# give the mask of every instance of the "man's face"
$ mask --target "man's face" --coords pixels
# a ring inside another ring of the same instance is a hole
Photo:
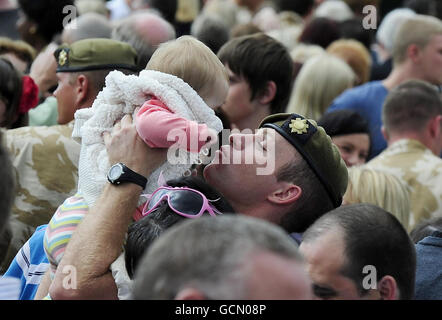
[[[236,210],[256,205],[266,200],[267,196],[279,187],[276,175],[280,168],[286,164],[294,160],[296,156],[296,152],[292,145],[273,129],[266,128],[257,130],[252,134],[231,134],[229,138],[229,144],[221,146],[220,150],[215,152],[215,156],[211,163],[205,168],[204,173],[205,179],[224,195],[232,204]]]
[[[60,124],[64,124],[68,123],[74,119],[74,115],[76,110],[76,103],[75,84],[71,84],[70,73],[57,73],[58,86],[54,93],[57,100],[58,112],[58,118],[57,122]]]
[[[428,81],[436,85],[442,85],[442,35],[437,35],[432,37],[427,46],[422,49],[421,61],[422,61],[421,67],[424,76],[424,80]]]
[[[252,92],[248,82],[242,77],[232,72],[226,64],[226,68],[228,72],[229,80],[229,88],[227,97],[225,102],[222,106],[222,110],[226,113],[230,121],[234,124],[240,123],[253,114],[255,110],[255,107],[252,100],[251,101]]]
[[[306,272],[302,263],[293,259],[285,258],[272,253],[263,252],[252,255],[245,265],[246,271],[246,295],[245,299],[252,300],[311,300],[313,297],[311,290],[311,282]]]
[[[346,258],[344,252],[344,240],[342,235],[343,231],[340,229],[333,229],[326,232],[310,242],[306,243],[302,242],[299,249],[301,253],[305,257],[307,265],[307,270],[313,283],[313,293],[317,299],[338,300],[343,300],[366,299],[373,298],[371,293],[361,297],[353,280],[343,275],[342,272],[346,262]]]

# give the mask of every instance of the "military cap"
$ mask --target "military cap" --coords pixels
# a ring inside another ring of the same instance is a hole
[[[303,116],[297,114],[281,113],[268,116],[260,123],[260,128],[271,128],[275,130],[285,138],[288,142],[294,146],[308,164],[324,187],[332,202],[335,208],[340,206],[342,202],[342,198],[346,190],[348,181],[348,174],[346,166],[340,155],[338,148],[332,142],[330,138],[322,127],[318,126],[314,120],[304,118]]]
[[[135,50],[129,45],[123,42],[109,39],[103,39],[87,39],[78,41],[71,44],[63,44],[54,53],[57,63],[57,68],[56,72],[71,72],[88,71],[110,69],[125,69],[133,71],[139,71],[136,66],[137,55]]]

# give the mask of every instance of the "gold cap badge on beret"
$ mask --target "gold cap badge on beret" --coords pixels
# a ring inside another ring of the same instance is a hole
[[[306,119],[297,118],[293,120],[292,119],[289,125],[290,129],[291,127],[291,132],[294,133],[300,134],[307,133],[307,128],[308,130],[309,126]]]
[[[68,56],[67,50],[62,50],[59,54],[58,58],[58,62],[60,66],[64,66],[66,64]]]

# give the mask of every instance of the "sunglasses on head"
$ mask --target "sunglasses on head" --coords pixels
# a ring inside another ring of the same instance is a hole
[[[197,218],[207,211],[212,217],[222,213],[209,203],[220,199],[210,200],[206,198],[206,196],[197,190],[185,187],[164,187],[157,188],[154,193],[150,195],[150,199],[145,204],[142,215],[145,216],[149,214],[157,208],[161,203],[167,199],[168,206],[176,213],[187,218]]]

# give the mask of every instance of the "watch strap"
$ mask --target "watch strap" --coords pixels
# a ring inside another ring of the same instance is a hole
[[[140,174],[137,173],[132,170],[123,164],[123,170],[124,172],[120,178],[121,182],[131,182],[137,184],[143,188],[144,189],[145,188],[148,181],[148,179]]]

